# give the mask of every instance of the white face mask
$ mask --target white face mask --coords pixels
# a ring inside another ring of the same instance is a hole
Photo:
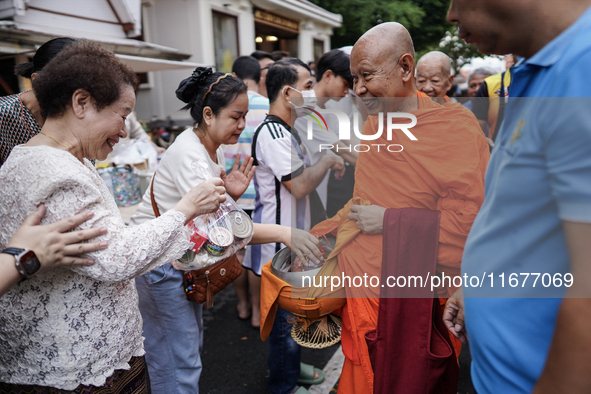
[[[287,86],[286,89],[288,88],[294,90],[298,92],[302,95],[303,100],[303,104],[302,106],[298,106],[293,103],[290,100],[289,102],[296,110],[305,107],[309,107],[313,108],[315,107],[317,102],[317,98],[314,89],[300,91],[292,87]]]
[[[304,106],[312,107],[312,108],[316,106],[317,100],[317,99],[314,88],[309,90],[306,90],[301,92],[304,99]]]

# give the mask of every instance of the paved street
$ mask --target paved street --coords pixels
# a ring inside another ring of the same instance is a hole
[[[238,319],[236,309],[237,300],[233,288],[229,286],[215,296],[215,303],[213,307],[204,311],[204,344],[202,359],[204,366],[200,382],[200,394],[222,394],[233,393],[256,394],[268,393],[268,366],[267,362],[268,350],[268,344],[260,339],[259,331],[252,328],[249,321],[242,321]],[[330,348],[320,350],[302,349],[302,361],[323,368],[340,345],[335,345]]]
[[[204,367],[200,383],[200,394],[225,394],[229,393],[252,394],[268,394],[268,367],[267,362],[268,344],[261,341],[258,330],[252,328],[249,321],[242,321],[237,318],[236,307],[237,300],[231,285],[215,296],[215,305],[211,308],[204,311],[204,346],[202,357]],[[302,361],[313,364],[317,367],[324,369],[336,351],[341,351],[338,344],[329,348],[320,350],[302,349]],[[464,350],[461,359],[461,374],[458,392],[462,394],[472,394],[468,371],[469,358]],[[331,392],[332,387],[322,387],[322,391],[317,391],[318,387],[310,388],[318,394]]]

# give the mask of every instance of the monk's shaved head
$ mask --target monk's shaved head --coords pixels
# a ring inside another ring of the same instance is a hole
[[[433,51],[428,53],[421,57],[417,63],[417,73],[420,73],[421,69],[427,67],[438,68],[443,76],[447,76],[451,75],[451,60],[449,56],[442,52],[437,51]]]
[[[417,64],[416,71],[416,79],[417,89],[441,103],[445,102],[441,98],[445,97],[446,93],[453,86],[453,77],[451,74],[451,60],[449,56],[439,51],[432,51],[421,57]]]
[[[352,49],[350,60],[355,92],[364,102],[370,113],[374,110],[375,98],[386,97],[409,97],[416,98],[416,89],[414,81],[414,70],[415,66],[413,42],[408,31],[403,25],[393,22],[388,22],[375,26],[360,37]],[[408,105],[404,103],[400,105]]]
[[[407,29],[402,24],[395,22],[387,22],[378,25],[370,29],[360,37],[353,48],[352,52],[357,48],[358,50],[362,46],[364,50],[372,49],[376,52],[385,52],[390,55],[389,57],[396,60],[402,55],[407,53],[414,57],[415,55],[412,39]]]

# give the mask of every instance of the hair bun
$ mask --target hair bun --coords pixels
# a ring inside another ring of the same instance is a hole
[[[182,101],[186,103],[190,103],[198,91],[200,86],[202,86],[204,82],[213,72],[211,67],[197,67],[189,78],[184,79],[179,85],[175,93],[177,98]]]
[[[34,67],[34,63],[32,62],[26,62],[28,63],[17,64],[14,69],[15,74],[21,76],[25,78],[31,79],[33,73],[35,72]]]

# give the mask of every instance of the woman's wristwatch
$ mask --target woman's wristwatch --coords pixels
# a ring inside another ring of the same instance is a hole
[[[25,249],[19,248],[6,248],[0,252],[12,255],[15,257],[15,264],[17,269],[19,273],[24,279],[28,279],[39,271],[41,267],[41,265],[37,257],[33,251]]]

